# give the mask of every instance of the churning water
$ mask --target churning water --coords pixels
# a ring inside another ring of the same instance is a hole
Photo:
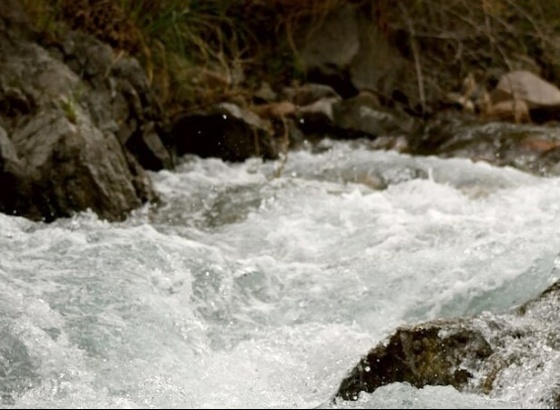
[[[124,223],[107,223],[88,213],[47,225],[0,214],[0,391],[2,408],[141,408],[463,408],[534,407],[530,382],[487,396],[460,393],[450,387],[415,388],[399,383],[388,385],[353,402],[331,402],[341,380],[363,354],[393,332],[397,326],[436,318],[500,312],[535,296],[556,280],[554,267],[560,245],[560,179],[535,177],[510,168],[498,168],[464,159],[419,158],[391,152],[369,150],[362,144],[324,141],[321,151],[292,152],[282,170],[279,163],[250,160],[242,164],[228,164],[215,159],[184,158],[177,170],[151,174],[163,201],[158,207],[139,210]]]

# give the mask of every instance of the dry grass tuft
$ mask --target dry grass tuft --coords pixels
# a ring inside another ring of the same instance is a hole
[[[308,35],[332,12],[349,3],[366,8],[375,19],[378,29],[414,64],[419,90],[445,88],[477,69],[488,73],[486,81],[492,81],[492,76],[531,63],[548,80],[560,83],[560,1],[539,2],[527,0],[324,0],[22,0],[39,30],[53,37],[60,36],[65,28],[85,30],[106,42],[139,58],[166,106],[178,108],[208,104],[221,99],[246,99],[250,90],[258,87],[263,79],[273,85],[288,84],[292,79],[305,77],[299,60],[297,42],[305,31]]]

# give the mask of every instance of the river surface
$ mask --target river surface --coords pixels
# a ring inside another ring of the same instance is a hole
[[[141,208],[123,223],[109,223],[88,212],[47,225],[0,213],[0,408],[451,408],[515,408],[536,406],[533,382],[522,382],[487,396],[461,393],[450,387],[415,388],[403,383],[390,384],[353,402],[331,401],[341,381],[363,354],[390,335],[398,326],[438,318],[502,312],[537,295],[557,279],[560,245],[560,179],[536,176],[465,159],[444,159],[370,150],[364,143],[324,141],[317,149],[291,152],[285,165],[253,159],[234,165],[215,159],[183,158],[176,170],[150,174],[163,200],[158,206]]]

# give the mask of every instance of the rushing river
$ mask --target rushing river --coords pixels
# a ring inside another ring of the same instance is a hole
[[[399,383],[388,385],[353,402],[331,402],[340,382],[361,356],[401,325],[437,318],[501,312],[538,294],[555,280],[560,248],[560,179],[536,177],[510,168],[500,168],[464,159],[444,159],[370,150],[363,144],[325,141],[320,150],[291,152],[285,165],[253,159],[241,164],[228,164],[216,159],[184,158],[176,170],[151,174],[163,201],[156,207],[141,209],[123,223],[107,223],[89,212],[47,225],[0,214],[0,384],[2,408],[148,408],[515,408],[536,406],[530,381],[484,396],[461,393],[450,387],[415,388]]]

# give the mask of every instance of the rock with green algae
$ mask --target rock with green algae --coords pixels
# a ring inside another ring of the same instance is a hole
[[[343,381],[337,395],[346,400],[356,400],[360,391],[371,392],[384,385],[395,382],[407,382],[418,388],[428,385],[450,385],[458,389],[465,387],[473,374],[472,367],[491,356],[493,351],[490,345],[480,333],[468,327],[468,322],[459,321],[442,321],[423,324],[408,328],[400,328],[391,336],[387,342],[376,347],[367,354]]]
[[[429,385],[451,386],[462,392],[486,394],[496,398],[507,397],[529,407],[542,406],[557,408],[560,404],[560,386],[556,381],[560,372],[560,280],[535,298],[503,314],[497,315],[486,312],[476,317],[436,320],[397,329],[394,334],[367,353],[342,381],[334,399],[357,400],[361,392],[372,392],[382,386],[397,382],[405,382],[419,388]]]

